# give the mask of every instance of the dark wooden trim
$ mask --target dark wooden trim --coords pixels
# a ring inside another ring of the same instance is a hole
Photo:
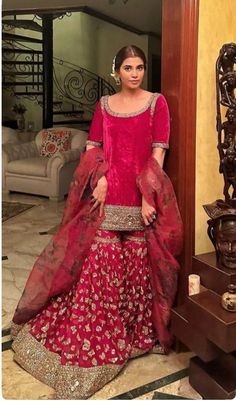
[[[196,124],[197,68],[198,24],[198,14],[199,0],[163,0],[162,59],[162,92],[166,97],[169,105],[171,116],[171,147],[170,155],[167,159],[166,168],[167,172],[171,179],[175,189],[184,225],[185,242],[183,251],[180,257],[180,261],[181,267],[179,285],[179,303],[183,302],[187,293],[187,277],[191,270],[192,256],[194,255],[195,239],[195,158]]]
[[[63,6],[59,7],[51,7],[49,6],[46,8],[39,9],[35,8],[21,8],[20,10],[10,9],[3,11],[2,14],[3,16],[12,15],[17,15],[36,14],[38,15],[51,14],[55,15],[56,14],[60,15],[65,12],[83,12],[89,15],[122,28],[138,35],[150,35],[156,37],[160,39],[162,36],[154,32],[148,32],[135,28],[135,27],[125,23],[107,15],[87,6],[73,6],[67,7]]]

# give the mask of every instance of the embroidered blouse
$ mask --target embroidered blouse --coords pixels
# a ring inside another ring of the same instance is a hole
[[[109,104],[109,96],[102,97],[96,108],[89,133],[87,144],[103,147],[105,158],[109,166],[109,170],[106,176],[108,183],[108,190],[105,205],[105,220],[102,229],[118,229],[123,230],[130,229],[134,230],[143,228],[143,222],[141,216],[141,208],[142,196],[136,184],[136,178],[140,173],[146,162],[150,156],[154,147],[168,148],[170,130],[169,121],[169,112],[166,100],[163,95],[155,93],[151,95],[145,106],[141,109],[132,113],[118,113],[111,110]]]

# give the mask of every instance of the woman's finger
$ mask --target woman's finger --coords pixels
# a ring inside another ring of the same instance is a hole
[[[144,215],[143,218],[145,225],[149,225],[150,224],[148,220]]]
[[[104,207],[104,202],[101,202],[100,205],[99,216],[101,217],[103,215]]]
[[[95,201],[97,202],[95,202],[90,210],[90,212],[94,211],[99,205],[100,204],[98,200]]]

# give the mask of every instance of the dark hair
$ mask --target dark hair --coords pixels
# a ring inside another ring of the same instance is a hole
[[[146,57],[142,49],[134,45],[128,45],[130,46],[126,46],[120,49],[116,55],[115,60],[115,71],[118,71],[120,68],[123,62],[126,58],[133,57],[137,57],[141,58],[144,64],[144,68],[146,69]]]

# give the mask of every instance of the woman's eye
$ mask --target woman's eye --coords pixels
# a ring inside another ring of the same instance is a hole
[[[144,69],[144,66],[140,65],[142,66],[138,66],[137,69],[141,71],[142,70]]]
[[[125,71],[130,71],[131,69],[131,67],[126,66],[128,67],[124,67]]]

